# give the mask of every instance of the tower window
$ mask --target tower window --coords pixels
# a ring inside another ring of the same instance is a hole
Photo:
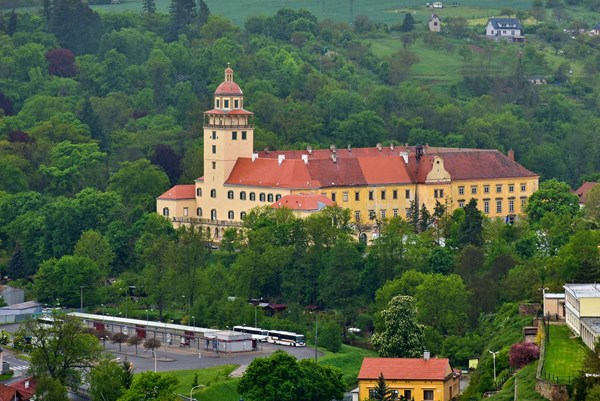
[[[212,139],[214,140],[218,138],[217,137],[216,131],[212,131],[211,138]]]
[[[212,153],[215,154],[216,154],[216,145],[212,145]]]
[[[246,131],[242,131],[241,134],[241,138],[242,140],[246,140],[247,138],[247,133]]]
[[[211,196],[212,198],[216,198],[216,189],[211,189]]]
[[[256,197],[255,193],[254,192],[250,192],[249,196],[249,200],[251,201],[255,201]]]
[[[234,218],[234,212],[235,211],[232,210],[228,211],[228,218],[231,220],[235,219]]]
[[[229,100],[225,99],[224,102],[224,108],[227,108],[225,109],[229,108]]]
[[[234,101],[234,108],[239,108],[239,101],[240,100],[236,99]]]
[[[216,161],[212,161],[212,169],[215,170],[216,168]]]
[[[241,191],[240,194],[240,200],[246,200],[246,193],[245,191]]]
[[[202,195],[202,190],[201,188],[197,188],[197,189],[196,193],[198,197],[201,197]]]
[[[216,108],[220,108],[220,99],[216,99]]]
[[[232,133],[232,140],[237,140],[237,133],[238,132],[234,131]]]
[[[229,190],[227,193],[227,198],[230,199],[234,199],[234,192],[233,190]]]

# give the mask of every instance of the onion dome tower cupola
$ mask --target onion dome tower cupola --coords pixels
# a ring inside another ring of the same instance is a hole
[[[238,84],[233,79],[233,71],[229,66],[224,70],[225,79],[217,88],[214,94],[215,108],[228,110],[233,109],[243,109],[243,93]]]

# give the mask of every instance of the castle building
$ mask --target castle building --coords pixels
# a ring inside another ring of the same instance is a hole
[[[225,71],[225,79],[214,92],[214,108],[204,113],[204,176],[196,179],[194,184],[174,186],[157,198],[157,212],[171,220],[175,226],[194,224],[204,226],[213,241],[219,241],[227,227],[240,227],[247,211],[257,206],[288,207],[303,216],[319,210],[331,203],[350,210],[354,219],[373,228],[370,238],[367,233],[360,234],[365,241],[377,235],[376,225],[385,219],[398,216],[407,218],[412,202],[433,212],[438,201],[450,211],[463,206],[472,198],[477,200],[478,208],[490,217],[500,217],[509,222],[524,211],[527,198],[537,189],[539,176],[515,162],[512,150],[506,155],[496,150],[445,148],[422,146],[377,146],[370,148],[353,148],[349,145],[343,148],[316,149],[255,152],[253,148],[254,128],[254,114],[244,108],[243,92],[233,79],[233,70],[228,67]]]

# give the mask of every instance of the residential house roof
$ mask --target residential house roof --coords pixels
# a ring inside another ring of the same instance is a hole
[[[514,18],[489,18],[488,20],[488,24],[492,23],[492,26],[496,29],[523,29],[519,20]]]
[[[287,195],[282,197],[282,198],[271,205],[272,208],[280,208],[285,207],[292,210],[305,211],[317,211],[321,210],[327,206],[332,206],[336,203],[324,195],[320,194],[295,194],[293,195]]]
[[[415,358],[370,358],[368,357],[363,359],[362,365],[358,375],[358,379],[377,379],[382,373],[386,380],[445,380],[453,371],[448,358],[435,358],[431,359]]]
[[[195,199],[195,184],[187,184],[185,185],[176,185],[158,197],[158,199],[167,200]]]
[[[35,379],[31,377],[27,377],[27,378],[20,380],[7,384],[0,384],[0,401],[26,401],[32,398],[36,391],[36,383]]]
[[[579,188],[574,191],[574,193],[578,196],[579,200],[579,203],[583,205],[586,201],[587,195],[592,188],[599,184],[598,182],[584,182]]]

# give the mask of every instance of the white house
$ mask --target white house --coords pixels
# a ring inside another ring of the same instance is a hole
[[[441,22],[439,16],[435,14],[432,14],[429,20],[428,26],[430,31],[433,32],[440,32],[441,28]]]
[[[501,39],[514,40],[517,38],[522,37],[522,27],[520,22],[518,19],[510,18],[489,18],[486,26],[485,31],[486,37],[496,39]]]
[[[600,284],[566,284],[563,286],[565,290],[565,320],[567,325],[576,335],[580,336],[582,340],[589,348],[593,350],[597,338],[600,337]]]
[[[443,3],[441,2],[433,2],[432,7],[433,8],[439,9],[443,8]]]
[[[600,35],[600,23],[595,26],[594,26],[590,32],[590,35]]]

